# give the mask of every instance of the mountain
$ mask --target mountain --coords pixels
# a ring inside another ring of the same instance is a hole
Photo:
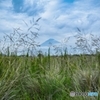
[[[60,44],[60,42],[54,39],[49,39],[47,40],[40,45],[42,46],[48,46]]]

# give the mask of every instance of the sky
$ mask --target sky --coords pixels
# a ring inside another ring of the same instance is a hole
[[[50,38],[52,38],[59,41],[64,41],[62,40],[69,37],[73,37],[76,33],[77,35],[77,27],[85,31],[85,32],[87,36],[91,33],[95,35],[99,35],[100,33],[100,0],[0,0],[0,37],[3,37],[4,33],[6,33],[8,34],[12,32],[13,28],[19,28],[20,26],[20,29],[26,30],[27,26],[26,27],[24,22],[23,24],[23,21],[29,24],[31,20],[35,20],[41,17],[41,18],[38,23],[39,23],[39,27],[40,29],[38,33],[39,33],[39,35],[36,41],[40,43],[41,43]],[[72,40],[71,39],[70,44],[73,44],[74,40]]]

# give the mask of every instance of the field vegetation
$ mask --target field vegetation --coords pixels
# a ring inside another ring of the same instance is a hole
[[[48,53],[49,54],[45,55],[39,52],[37,56],[31,51],[36,50],[36,46],[38,46],[38,44],[36,44],[34,40],[37,36],[37,32],[33,32],[32,29],[33,28],[38,26],[37,22],[38,24],[39,19],[38,19],[28,28],[27,33],[22,34],[17,27],[16,31],[14,28],[14,33],[9,35],[5,34],[5,46],[3,45],[1,49],[0,58],[0,100],[100,100],[100,96],[99,91],[100,93],[100,57],[99,46],[100,40],[99,38],[92,35],[92,40],[90,45],[87,40],[81,36],[82,32],[81,30],[77,28],[77,32],[80,33],[75,37],[77,38],[76,49],[80,49],[84,52],[81,54],[72,55],[67,53],[67,50],[64,50],[64,52],[61,52],[61,55],[51,56],[50,54],[50,50],[49,48]],[[79,96],[71,97],[70,94],[71,91],[80,92],[98,92],[98,96],[89,97],[87,96]],[[18,48],[22,48],[20,47],[23,46],[23,50],[28,50],[22,55],[18,55]],[[90,48],[94,46],[97,51],[94,53],[94,51]],[[7,41],[11,42],[10,43],[7,47],[6,42]]]

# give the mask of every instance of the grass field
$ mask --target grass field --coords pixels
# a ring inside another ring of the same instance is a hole
[[[63,56],[63,54],[60,56],[49,56],[51,55],[45,56],[32,57],[28,56],[7,56],[1,55],[0,58],[0,100],[100,100],[100,94],[96,97],[80,96],[70,97],[70,93],[71,91],[82,92],[100,92],[100,54],[96,55],[73,55],[73,56],[65,54]]]
[[[76,42],[76,47],[81,50],[88,52],[91,55],[86,55],[85,53],[78,55],[68,55],[66,51],[66,50],[60,55],[55,56],[51,56],[50,53],[50,48],[47,55],[29,56],[29,52],[33,51],[38,45],[35,41],[35,39],[37,36],[37,32],[32,31],[32,29],[37,22],[37,20],[36,19],[36,23],[29,27],[25,34],[23,31],[20,31],[19,28],[15,29],[13,33],[9,34],[10,35],[6,34],[4,38],[3,44],[0,48],[0,96],[0,100],[100,100],[100,52],[95,52],[97,53],[92,54],[92,47],[97,49],[100,50],[100,37],[96,37],[92,35],[91,36],[91,44],[84,36],[83,31],[78,28],[78,35],[75,36],[77,41]],[[77,96],[71,97],[70,94],[71,91],[78,92],[78,93],[91,92],[98,92],[98,96]],[[22,56],[17,56],[17,49],[19,49],[22,47],[23,50],[28,50],[27,54]]]

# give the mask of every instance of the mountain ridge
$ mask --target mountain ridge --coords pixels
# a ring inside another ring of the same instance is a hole
[[[60,42],[52,38],[51,38],[47,40],[40,45],[41,46],[49,46],[59,44]]]

